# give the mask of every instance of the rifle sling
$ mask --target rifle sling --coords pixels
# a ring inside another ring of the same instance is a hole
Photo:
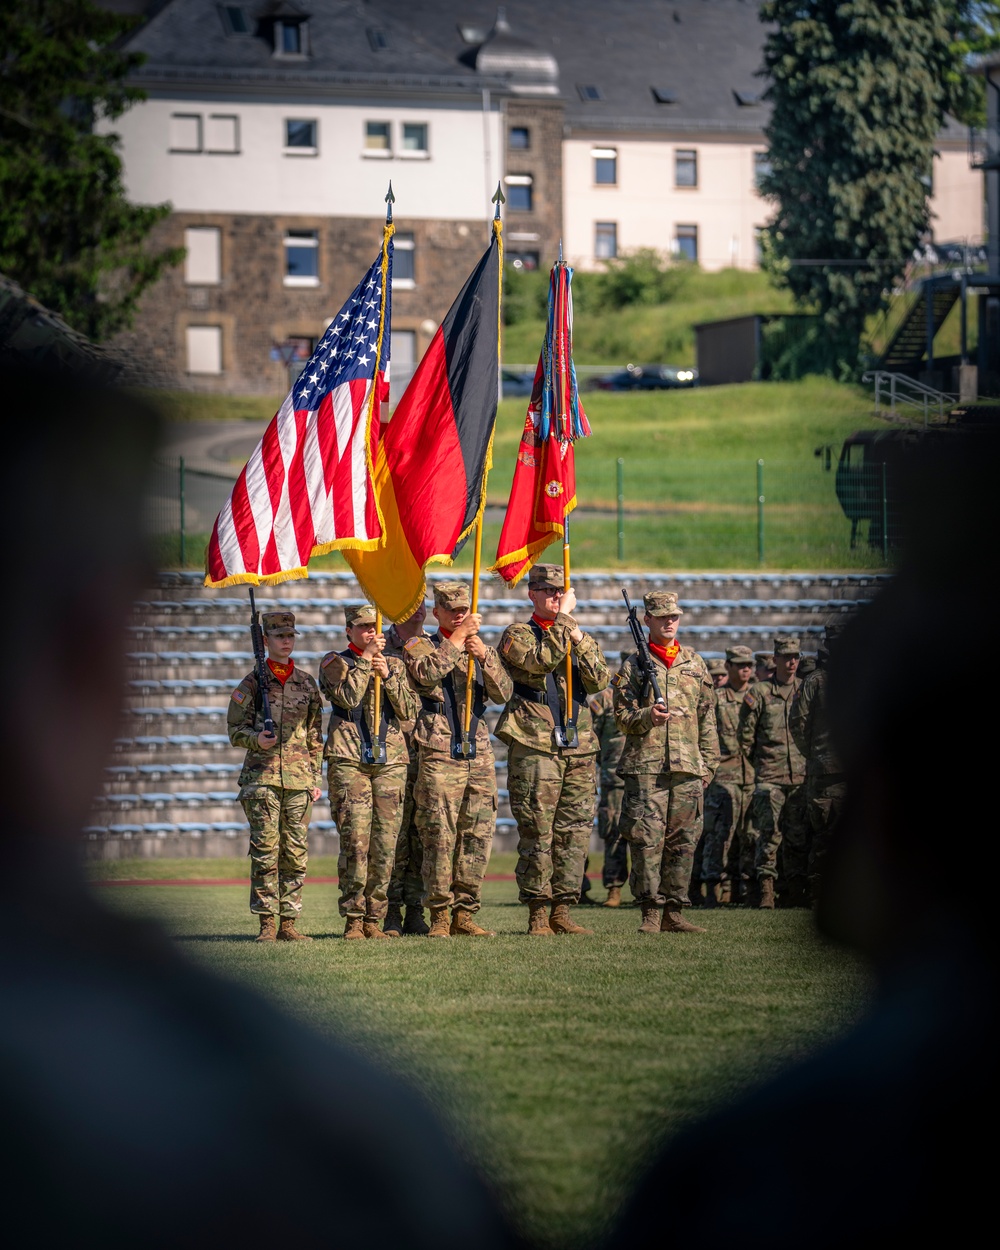
[[[364,695],[362,701],[348,712],[332,704],[332,714],[340,719],[352,721],[358,730],[365,746],[370,752],[372,747],[372,735],[364,709]],[[380,754],[384,759],[386,735],[390,721],[389,701],[383,690],[380,720],[378,731],[378,740],[381,749]],[[338,653],[345,661],[349,669],[355,667],[356,657],[353,651],[349,649]]]
[[[555,670],[546,673],[544,699],[552,717],[553,725],[565,729],[566,721],[555,676]],[[585,695],[578,665],[573,659],[571,665],[572,693],[572,723],[577,723],[577,713],[584,700]],[[532,619],[529,624],[537,640],[542,641],[546,632]],[[532,690],[534,696],[542,692]],[[532,701],[542,702],[536,697]]]

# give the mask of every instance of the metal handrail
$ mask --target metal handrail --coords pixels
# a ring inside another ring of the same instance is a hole
[[[862,382],[875,384],[875,415],[881,415],[883,408],[883,394],[888,394],[888,414],[897,416],[897,405],[905,405],[923,410],[925,427],[929,422],[929,412],[936,407],[939,418],[944,419],[947,410],[958,403],[958,395],[937,390],[902,373],[880,370],[863,374]]]

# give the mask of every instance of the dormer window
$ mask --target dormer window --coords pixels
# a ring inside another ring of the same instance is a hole
[[[220,13],[225,31],[228,36],[249,36],[251,32],[251,26],[244,8],[238,5],[220,5]]]
[[[300,56],[305,55],[305,45],[306,25],[304,21],[292,21],[284,19],[275,22],[275,55],[294,56]]]

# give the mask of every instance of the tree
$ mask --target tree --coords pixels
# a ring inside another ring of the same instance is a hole
[[[760,188],[779,205],[765,241],[765,265],[799,303],[821,315],[824,332],[819,336],[830,372],[853,372],[866,318],[878,310],[929,226],[928,189],[935,139],[947,111],[958,101],[962,82],[954,72],[962,66],[953,35],[954,5],[940,0],[768,0],[761,7],[761,19],[772,26],[765,43],[764,64],[772,113],[767,129],[770,169]]]
[[[143,57],[120,50],[119,43],[135,20],[97,8],[90,0],[5,0],[0,14],[0,269],[89,338],[101,342],[129,323],[141,293],[184,254],[182,249],[151,250],[148,233],[170,210],[170,205],[136,206],[126,200],[117,135],[94,132],[99,119],[116,119],[145,94],[126,82]]]

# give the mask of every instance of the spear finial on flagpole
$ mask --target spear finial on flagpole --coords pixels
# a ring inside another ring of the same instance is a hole
[[[499,180],[495,194],[490,201],[496,205],[494,219],[500,219],[501,205],[506,202],[506,198],[502,190],[501,182]]]
[[[389,224],[393,222],[392,204],[395,202],[395,198],[390,179],[388,186],[387,194],[384,198],[387,205],[386,216],[386,223]]]
[[[563,242],[560,237],[559,244],[558,262],[561,266],[563,263]]]

